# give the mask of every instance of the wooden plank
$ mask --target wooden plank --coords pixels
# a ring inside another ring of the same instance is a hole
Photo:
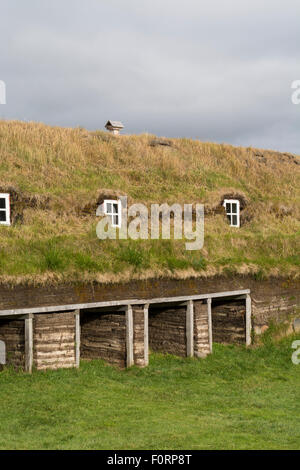
[[[33,315],[29,314],[28,318],[25,319],[25,371],[31,374],[32,373],[33,361]]]
[[[132,306],[133,314],[133,344],[134,360],[134,364],[141,367],[145,367],[145,363],[144,342],[145,342],[144,335],[144,306],[137,305]]]
[[[126,363],[127,367],[131,367],[134,363],[133,339],[133,313],[131,305],[128,305],[127,309],[126,310],[126,354],[127,352],[126,359]]]
[[[194,305],[192,300],[189,300],[187,304],[186,313],[186,349],[187,357],[193,357],[194,355]]]
[[[212,353],[213,349],[213,345],[212,326],[212,311],[211,307],[212,303],[212,299],[210,298],[208,299],[207,300],[208,318],[208,323],[209,341],[209,345],[210,353]]]
[[[78,368],[79,368],[80,364],[80,310],[76,310],[75,313],[75,367]]]
[[[71,310],[77,310],[108,307],[121,306],[127,307],[130,305],[137,305],[152,304],[174,302],[186,302],[190,300],[204,300],[209,298],[232,297],[250,294],[250,289],[245,289],[246,290],[229,291],[206,294],[186,296],[169,297],[163,298],[141,299],[136,299],[116,301],[97,302],[93,303],[69,304],[64,305],[21,309],[3,310],[0,311],[0,316],[10,316],[27,314],[59,312]]]
[[[251,298],[250,294],[247,294],[246,299],[246,346],[250,346],[251,344],[251,328],[252,330],[251,321],[251,315],[252,311],[251,302]]]
[[[149,304],[145,304],[144,307],[144,356],[145,366],[148,366],[149,364]]]

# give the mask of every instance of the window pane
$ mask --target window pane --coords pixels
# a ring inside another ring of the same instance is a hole
[[[232,224],[233,226],[237,226],[237,215],[233,215],[232,218]]]
[[[6,199],[4,198],[0,198],[0,209],[6,209]]]
[[[119,217],[117,216],[113,216],[113,225],[118,225],[119,223]]]
[[[112,213],[112,204],[111,203],[107,203],[106,208],[107,213]]]
[[[229,213],[231,212],[231,204],[230,203],[226,203],[226,212]]]
[[[6,216],[6,212],[2,210],[1,212],[0,210],[0,222],[5,222],[7,221]]]
[[[231,215],[227,214],[227,218],[231,224]]]
[[[232,203],[232,212],[236,214],[237,212],[237,203]]]
[[[118,213],[118,204],[113,204],[113,211],[114,213]]]

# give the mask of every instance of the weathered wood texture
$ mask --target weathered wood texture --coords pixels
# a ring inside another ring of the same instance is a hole
[[[186,353],[187,357],[193,357],[194,355],[194,302],[191,300],[187,302],[186,315]]]
[[[134,365],[134,354],[133,339],[134,335],[133,324],[133,312],[132,308],[129,304],[126,308],[125,314],[126,336],[126,363],[127,367],[130,367]]]
[[[32,373],[33,365],[33,314],[29,314],[25,320],[25,371],[29,373]]]
[[[75,312],[63,312],[65,313],[47,314],[38,314],[34,315],[33,324],[33,353],[34,367],[39,370],[48,369],[68,368],[75,367],[76,363],[75,358]]]
[[[235,343],[246,344],[246,312],[245,301],[233,301],[224,303],[212,301],[212,323],[213,341],[221,343]]]
[[[122,368],[126,368],[126,338],[125,313],[102,312],[92,313],[81,312],[81,358],[86,359],[103,359],[109,363]]]
[[[133,306],[133,344],[134,360],[134,364],[143,368],[146,364],[145,358],[144,343],[144,306]]]
[[[25,363],[25,324],[24,320],[0,320],[0,340],[4,341],[6,346],[6,364],[11,365],[17,369],[24,369]]]
[[[77,310],[74,312],[75,316],[75,363],[77,368],[79,368],[80,364],[80,335],[81,337],[80,330],[80,312],[81,311]]]
[[[246,296],[245,306],[245,310],[246,308],[245,314],[246,342],[246,346],[250,346],[251,344],[252,338],[251,334],[252,330],[252,322],[251,318],[252,314],[252,306],[251,297],[248,293]]]
[[[213,351],[213,345],[212,326],[212,299],[207,299],[208,317],[208,329],[209,341],[209,345],[210,353],[214,352]]]
[[[180,307],[152,307],[150,304],[149,311],[149,346],[153,351],[162,352],[185,357],[186,355],[186,306]]]
[[[195,356],[198,357],[202,355],[210,354],[209,333],[208,310],[208,306],[206,302],[198,301],[194,301],[194,348]]]
[[[148,366],[149,362],[149,304],[145,304],[147,305],[144,305],[144,358],[145,366]]]

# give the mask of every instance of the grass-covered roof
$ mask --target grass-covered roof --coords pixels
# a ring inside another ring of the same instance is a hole
[[[84,129],[50,127],[42,124],[0,121],[0,192],[12,193],[13,226],[9,227],[0,226],[0,282],[20,283],[25,282],[44,283],[66,281],[99,281],[104,282],[164,276],[181,278],[237,273],[259,276],[298,276],[300,271],[299,263],[300,243],[300,158],[289,154],[201,142],[187,139],[169,139],[163,142],[149,135],[114,137],[105,132],[90,132]],[[99,240],[96,235],[97,218],[95,210],[98,194],[106,190],[128,195],[129,203],[142,202],[148,206],[152,203],[205,203],[205,241],[202,251],[186,251],[182,240]],[[237,195],[245,201],[244,222],[240,229],[230,227],[220,207],[221,198],[228,194]]]

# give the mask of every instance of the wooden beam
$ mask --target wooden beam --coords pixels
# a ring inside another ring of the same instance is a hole
[[[2,310],[0,312],[0,316],[10,316],[26,314],[31,314],[40,313],[38,314],[63,311],[67,311],[97,308],[120,306],[128,307],[130,305],[139,305],[163,303],[174,302],[187,302],[190,300],[204,300],[210,298],[232,297],[250,294],[250,289],[244,289],[246,290],[230,291],[204,294],[162,298],[142,299],[121,300],[115,301],[108,301],[77,304],[71,304],[42,307],[18,309]]]
[[[27,318],[25,320],[25,371],[31,374],[32,373],[33,363],[33,315],[29,314]]]
[[[246,346],[250,346],[251,344],[251,331],[252,327],[251,322],[252,309],[251,302],[251,298],[250,294],[247,294],[246,299]]]
[[[131,367],[134,363],[134,359],[133,340],[133,313],[131,305],[128,305],[127,309],[126,310],[126,363],[127,367]]]
[[[194,305],[192,300],[189,300],[187,304],[186,313],[186,347],[187,357],[193,357],[194,355]]]
[[[28,314],[23,314],[21,315],[0,315],[0,319],[3,320],[24,320],[28,318]]]
[[[78,368],[79,368],[80,364],[80,340],[81,336],[80,331],[80,310],[75,310],[75,367]]]
[[[209,341],[209,345],[210,353],[212,353],[213,349],[213,344],[212,325],[212,299],[210,298],[208,299],[207,300],[208,319],[208,325]]]
[[[149,304],[145,304],[144,307],[144,356],[145,366],[148,366],[149,362]]]

